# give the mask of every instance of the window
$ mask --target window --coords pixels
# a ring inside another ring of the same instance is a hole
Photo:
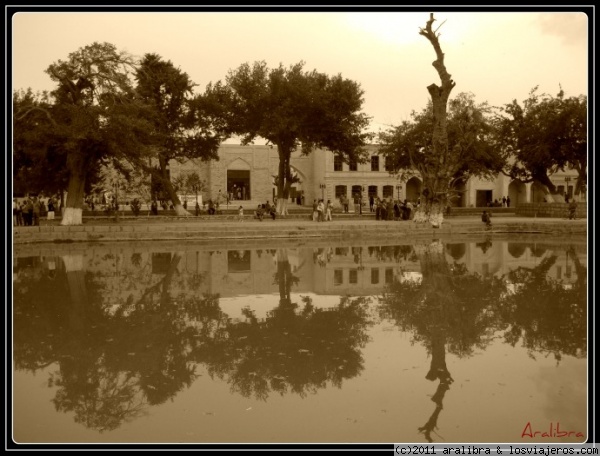
[[[371,156],[371,171],[379,171],[379,156]]]
[[[368,194],[369,198],[372,197],[376,198],[377,196],[377,186],[369,186],[368,189]]]
[[[358,280],[358,270],[356,269],[353,269],[349,270],[349,283],[352,284],[357,284]]]
[[[343,282],[343,270],[341,269],[338,269],[334,270],[334,285],[337,286],[341,285]]]
[[[350,159],[349,164],[349,170],[352,171],[357,171],[357,163],[356,159]]]
[[[391,158],[386,158],[385,161],[385,170],[389,172],[393,171],[393,163]]]
[[[335,188],[335,198],[339,200],[342,196],[345,197],[347,196],[347,187],[344,185],[336,185]]]
[[[390,284],[393,283],[393,276],[394,278],[393,269],[391,268],[386,268],[385,273],[385,282],[386,284]]]
[[[334,157],[334,171],[342,171],[343,169],[343,164],[341,156],[336,154]]]
[[[348,254],[348,247],[341,247],[339,248],[335,248],[335,255],[338,256],[347,256]]]
[[[372,268],[371,271],[371,283],[374,284],[378,284],[379,282],[379,269],[377,268]]]
[[[383,196],[384,198],[393,197],[393,195],[394,187],[390,185],[385,185],[387,186],[383,186]]]

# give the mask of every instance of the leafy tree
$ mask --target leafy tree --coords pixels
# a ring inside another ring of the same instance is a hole
[[[578,176],[574,194],[584,192],[587,184],[587,99],[584,95],[566,98],[562,88],[555,97],[537,93],[538,87],[534,87],[522,106],[515,100],[501,108],[497,119],[498,141],[505,154],[512,158],[504,171],[506,175],[524,182],[539,182],[547,188],[549,200],[561,196],[557,201],[562,201],[562,195],[557,195],[557,189],[550,179],[550,175],[569,166],[577,170]]]
[[[88,176],[101,162],[109,160],[117,161],[130,157],[133,153],[142,154],[145,150],[144,145],[148,129],[143,108],[136,100],[129,78],[129,71],[135,63],[132,57],[123,52],[119,52],[113,44],[96,42],[70,54],[66,61],[60,60],[50,65],[46,71],[59,86],[51,93],[52,99],[48,107],[34,103],[30,105],[18,104],[15,113],[15,126],[19,129],[27,128],[27,124],[17,123],[35,112],[44,112],[54,131],[50,147],[57,153],[60,163],[65,163],[69,177],[66,207],[61,224],[66,225],[82,224],[83,197]],[[45,121],[37,131],[41,135],[47,134],[48,125]],[[25,139],[24,133],[20,132],[16,136]]]
[[[206,161],[218,158],[218,149],[221,143],[226,137],[221,131],[218,124],[209,113],[210,105],[204,102],[201,96],[193,97],[194,84],[186,73],[175,67],[172,62],[163,60],[157,54],[146,54],[143,59],[136,73],[137,85],[137,92],[151,108],[153,128],[152,141],[154,156],[157,167],[149,166],[143,161],[136,164],[143,167],[161,182],[178,215],[188,214],[180,202],[169,176],[168,165],[171,160],[199,159]]]
[[[364,159],[363,147],[371,135],[362,131],[368,124],[368,117],[360,112],[363,102],[363,92],[358,83],[345,79],[340,75],[332,77],[314,70],[310,72],[303,71],[304,61],[286,68],[281,65],[271,71],[263,60],[250,65],[246,63],[228,73],[224,84],[220,81],[207,87],[207,98],[213,106],[218,106],[223,125],[228,133],[241,136],[243,144],[249,144],[257,137],[262,137],[278,149],[279,165],[277,183],[278,213],[284,215],[287,211],[287,201],[292,180],[290,165],[291,153],[300,148],[303,154],[309,154],[316,148],[326,148],[341,155],[346,159]]]
[[[35,93],[29,89],[15,91],[13,95],[13,110],[16,114],[13,118],[13,189],[15,193],[25,194],[29,192],[55,194],[67,189],[69,175],[66,163],[66,152],[62,146],[63,140],[55,129],[51,114],[53,107],[48,93]],[[87,182],[93,181],[93,170],[89,169]]]
[[[448,148],[449,163],[444,166],[450,177],[447,197],[451,198],[471,176],[487,178],[495,177],[502,169],[504,162],[503,157],[498,153],[494,143],[493,128],[489,117],[491,111],[487,103],[477,104],[472,93],[461,93],[449,101],[449,108],[447,122]],[[381,150],[394,172],[400,174],[405,180],[414,174],[425,176],[429,171],[435,159],[433,141],[431,133],[434,125],[433,105],[430,101],[427,107],[420,112],[412,111],[411,120],[380,134]]]

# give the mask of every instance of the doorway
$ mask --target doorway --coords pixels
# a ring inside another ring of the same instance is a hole
[[[250,200],[250,170],[227,170],[227,192],[231,195],[233,200]]]

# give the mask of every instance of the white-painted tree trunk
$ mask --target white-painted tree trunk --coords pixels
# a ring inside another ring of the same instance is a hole
[[[184,208],[182,204],[178,204],[174,206],[174,210],[175,210],[177,216],[182,216],[186,217],[191,215],[191,213]]]
[[[64,210],[61,222],[61,225],[66,226],[78,225],[82,225],[82,209],[78,208],[66,207]]]

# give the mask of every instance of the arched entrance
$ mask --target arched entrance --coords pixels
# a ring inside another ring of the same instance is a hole
[[[466,191],[466,187],[465,182],[461,180],[453,185],[451,191],[449,204],[453,207],[466,207],[465,200]]]
[[[226,185],[227,191],[232,200],[249,200],[251,197],[251,178],[250,165],[245,161],[239,158],[230,163],[227,169],[227,181]]]
[[[510,207],[516,207],[520,204],[527,202],[526,195],[526,185],[518,180],[514,180],[509,184],[508,191],[508,195],[510,199]]]
[[[531,186],[530,190],[531,192],[531,197],[530,201],[533,203],[540,203],[545,201],[547,190],[545,186],[535,181]],[[512,197],[511,200],[512,203]]]
[[[420,196],[422,191],[422,183],[419,178],[413,177],[407,181],[406,186],[406,199],[415,203]]]
[[[290,166],[290,172],[293,180],[291,181],[293,182],[290,188],[289,198],[290,203],[299,205],[303,204],[302,201],[302,197],[304,194],[304,190],[303,183],[305,179],[304,175],[298,170],[292,166]],[[276,185],[274,191],[274,197],[277,193]]]

